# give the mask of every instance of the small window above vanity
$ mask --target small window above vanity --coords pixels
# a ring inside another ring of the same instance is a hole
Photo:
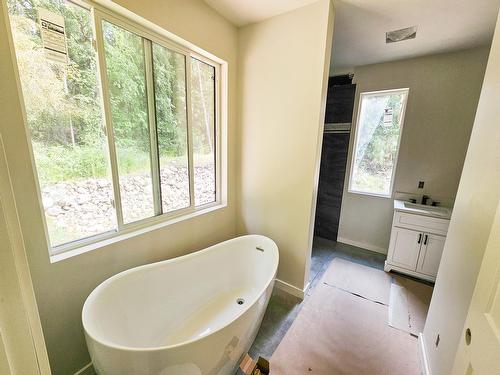
[[[429,206],[417,204],[399,200],[394,200],[394,212],[389,249],[387,259],[385,263],[385,272],[393,270],[429,281],[435,281],[451,216],[451,209],[442,207]]]

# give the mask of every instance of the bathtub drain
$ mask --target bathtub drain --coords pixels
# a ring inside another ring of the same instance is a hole
[[[239,297],[236,301],[238,305],[243,305],[245,301],[244,299],[240,298]]]

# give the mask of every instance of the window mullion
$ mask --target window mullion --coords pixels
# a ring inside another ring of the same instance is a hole
[[[110,100],[108,86],[103,35],[102,24],[102,18],[96,9],[92,9],[94,24],[95,46],[97,55],[98,75],[101,91],[101,99],[104,112],[104,123],[108,144],[114,199],[114,206],[116,214],[118,230],[123,229],[123,216],[120,189],[116,148],[114,140],[114,133],[112,123],[112,118],[110,106]]]
[[[143,41],[145,56],[146,84],[147,98],[148,114],[150,141],[151,177],[152,175],[153,194],[155,215],[160,215],[163,213],[161,191],[161,184],[158,141],[156,117],[155,98],[153,72],[153,63],[152,42],[144,37]]]
[[[216,197],[215,195],[216,202],[222,202],[222,164],[223,160],[222,155],[222,148],[221,139],[222,135],[221,128],[221,110],[220,103],[222,102],[220,97],[221,93],[220,71],[220,67],[216,66],[214,70],[215,78],[214,76],[215,104],[214,106],[215,110],[215,129],[214,140],[215,156],[214,154],[215,162],[215,183]]]
[[[190,203],[190,207],[195,207],[194,177],[193,147],[193,139],[192,124],[193,114],[191,102],[191,58],[189,55],[185,55],[186,73],[186,96],[187,118],[187,129],[188,151],[189,178],[189,187]]]

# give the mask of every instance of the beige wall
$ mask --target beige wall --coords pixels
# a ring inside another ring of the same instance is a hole
[[[432,373],[437,375],[450,373],[458,343],[462,339],[461,334],[486,246],[500,196],[500,108],[498,100],[500,96],[500,18],[496,29],[472,132],[447,238],[424,331],[424,339]],[[440,345],[436,348],[434,343],[438,333],[440,337]]]
[[[318,160],[321,144],[319,136],[322,131],[333,22],[333,10],[330,0],[321,0],[313,4],[273,18],[269,20],[240,29],[239,42],[239,126],[238,141],[240,176],[238,191],[238,233],[260,233],[268,236],[277,242],[280,252],[279,279],[301,290],[306,283],[311,247],[310,224],[315,205]]]
[[[488,54],[488,48],[479,48],[465,51],[435,55],[387,63],[364,66],[355,68],[356,96],[355,108],[357,109],[360,92],[409,87],[410,88],[394,186],[394,191],[426,194],[446,205],[451,204],[456,194],[475,114]],[[339,241],[351,242],[372,250],[386,253],[388,248],[393,211],[393,200],[384,198],[348,193],[348,172],[344,189],[339,229]],[[355,132],[352,132],[347,170],[349,171]],[[424,189],[417,189],[418,181],[425,181]],[[353,128],[356,123],[356,109],[353,120]]]
[[[80,316],[84,300],[95,286],[110,276],[131,267],[181,255],[234,236],[236,232],[235,187],[235,151],[237,36],[237,29],[217,14],[201,0],[118,0],[117,3],[227,61],[229,65],[229,83],[228,158],[229,162],[228,183],[228,207],[161,229],[53,264],[49,263],[48,250],[46,246],[27,141],[13,68],[6,37],[7,33],[3,7],[0,16],[0,75],[2,79],[0,94],[0,107],[2,111],[0,131],[4,139],[7,158],[12,171],[12,179],[42,322],[53,373],[57,375],[71,375],[90,361],[84,340]]]

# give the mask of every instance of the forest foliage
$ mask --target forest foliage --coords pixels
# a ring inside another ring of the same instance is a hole
[[[108,155],[96,54],[93,47],[93,22],[89,11],[63,0],[8,0],[8,4],[29,127],[31,134],[39,176],[43,185],[75,178],[102,177],[108,173]],[[106,67],[113,127],[120,172],[128,173],[144,169],[148,164],[150,140],[145,71],[145,56],[143,38],[104,21],[103,27]],[[186,69],[185,56],[153,43],[153,59],[156,121],[159,155],[163,158],[185,157],[187,144]],[[193,147],[195,153],[204,154],[210,153],[214,143],[214,107],[214,68],[194,59],[191,65],[198,70],[192,75]],[[44,57],[38,20],[38,8],[43,8],[62,15],[65,21],[69,59],[68,65],[52,62]]]
[[[384,194],[389,192],[392,174],[400,136],[403,103],[406,97],[402,92],[389,95],[370,96],[363,98],[362,109],[360,114],[359,129],[359,136],[357,142],[353,179],[353,185],[356,190]],[[384,124],[384,112],[388,108],[392,114],[392,121]]]

